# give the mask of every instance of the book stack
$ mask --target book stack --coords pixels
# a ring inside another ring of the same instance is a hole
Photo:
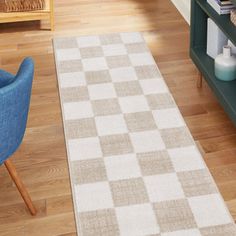
[[[235,9],[235,7],[230,0],[207,0],[207,1],[216,12],[221,15],[224,14],[230,14],[231,10]]]

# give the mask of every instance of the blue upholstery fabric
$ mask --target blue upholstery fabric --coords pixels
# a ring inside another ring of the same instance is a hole
[[[22,63],[16,76],[10,74],[1,70],[0,73],[0,131],[0,165],[17,150],[22,141],[25,131],[27,120],[30,101],[31,92],[32,84],[34,73],[34,64],[32,58],[26,58]]]
[[[0,70],[0,88],[1,88],[11,83],[15,80],[15,76],[9,73],[2,70]]]

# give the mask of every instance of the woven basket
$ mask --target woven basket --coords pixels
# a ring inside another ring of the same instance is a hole
[[[13,12],[28,11],[41,10],[44,8],[45,2],[44,0],[0,0],[0,12]]]
[[[232,9],[230,16],[232,22],[236,27],[236,9],[234,9],[233,11]]]

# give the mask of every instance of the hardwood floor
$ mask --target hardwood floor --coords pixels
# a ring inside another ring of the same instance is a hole
[[[52,44],[52,38],[58,36],[97,34],[113,32],[136,31],[142,32],[171,91],[195,139],[202,148],[206,162],[234,218],[236,219],[236,129],[221,108],[205,82],[200,90],[196,87],[197,71],[188,56],[189,38],[189,27],[174,7],[170,1],[154,0],[73,0],[55,0],[55,31],[39,30],[39,22],[32,22],[0,25],[0,67],[14,73],[17,69],[18,65],[25,56],[32,56],[35,61],[36,72],[33,87],[31,105],[28,124],[24,140],[20,148],[12,158],[18,171],[29,191],[32,198],[38,209],[38,214],[35,218],[30,215],[4,167],[0,166],[0,236],[11,236],[31,235],[36,236],[72,236],[76,235],[66,154],[59,101]],[[48,22],[43,22],[42,27],[49,28]]]

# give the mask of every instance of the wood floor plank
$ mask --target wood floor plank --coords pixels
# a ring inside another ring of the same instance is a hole
[[[0,225],[8,224],[18,222],[22,222],[22,224],[28,219],[32,219],[31,215],[30,215],[28,210],[23,202],[20,202],[22,203],[8,205],[0,207]],[[38,201],[34,201],[35,206],[37,209],[37,214],[35,217],[35,219],[41,218],[45,218],[46,214],[47,214],[46,209],[46,202],[45,200],[42,200]]]
[[[71,194],[67,194],[69,195],[58,196],[60,197],[55,197],[47,199],[47,214],[50,215],[56,215],[58,214],[72,212],[73,210],[73,205],[72,198]]]

